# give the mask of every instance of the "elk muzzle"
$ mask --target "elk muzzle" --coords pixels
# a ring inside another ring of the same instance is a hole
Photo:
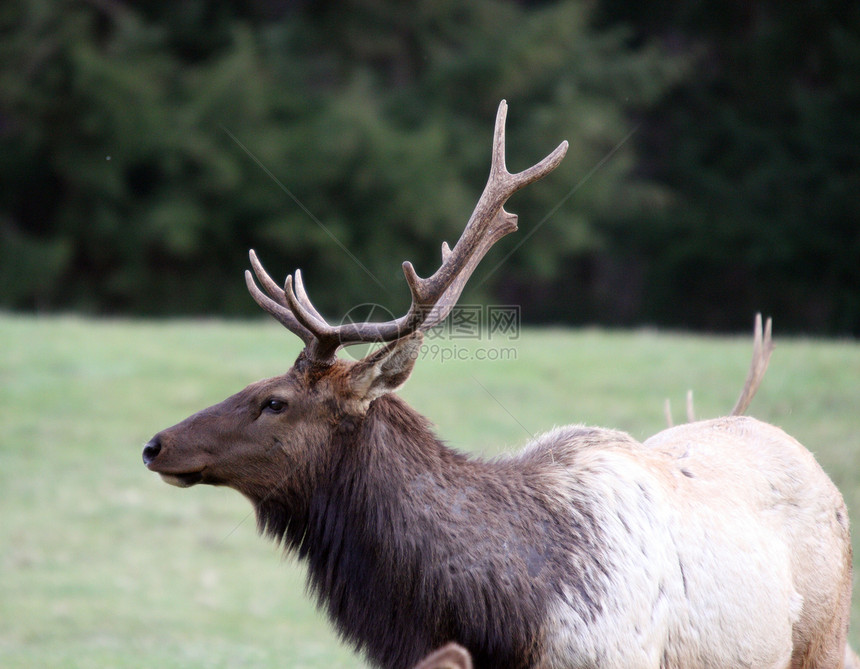
[[[203,477],[202,470],[183,472],[171,472],[161,471],[159,468],[158,458],[162,451],[162,442],[161,435],[157,434],[144,447],[142,453],[143,464],[149,469],[159,474],[166,483],[180,487],[189,487],[201,482]]]

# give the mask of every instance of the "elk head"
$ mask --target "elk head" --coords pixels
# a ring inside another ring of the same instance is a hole
[[[306,489],[338,454],[332,447],[338,433],[356,426],[375,399],[400,387],[410,374],[421,345],[423,332],[447,318],[475,267],[495,242],[517,228],[517,217],[505,211],[504,204],[516,191],[548,174],[562,161],[568,146],[564,141],[548,156],[527,170],[512,175],[505,166],[505,135],[506,103],[502,100],[497,113],[489,179],[467,225],[453,249],[443,242],[441,266],[428,278],[420,278],[409,261],[402,266],[413,300],[405,316],[383,323],[347,323],[337,326],[328,324],[308,299],[299,270],[287,277],[283,289],[266,273],[253,250],[249,253],[253,271],[264,290],[260,290],[250,271],[246,271],[246,284],[256,302],[306,344],[287,374],[254,383],[235,395],[156,435],[143,449],[143,461],[149,469],[160,474],[166,482],[184,487],[200,483],[231,486],[257,502],[276,490],[299,503],[310,492]],[[387,345],[356,363],[338,358],[336,354],[341,347],[368,342],[383,342]]]

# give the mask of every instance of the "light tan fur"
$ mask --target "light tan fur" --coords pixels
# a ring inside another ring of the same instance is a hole
[[[572,508],[590,508],[607,535],[600,557],[611,571],[612,586],[599,614],[589,621],[570,607],[564,595],[559,599],[545,633],[549,644],[545,667],[598,666],[603,668],[714,669],[743,666],[772,669],[839,668],[850,653],[845,644],[851,592],[851,553],[846,511],[841,495],[807,450],[780,429],[751,418],[735,416],[683,425],[659,433],[642,444],[622,433],[599,429],[561,428],[539,438],[526,450],[553,460],[552,488]]]
[[[463,648],[457,644],[451,643],[436,651],[429,655],[417,665],[413,669],[472,669],[472,662],[469,653]]]
[[[678,431],[670,429],[651,438],[646,444],[658,444],[669,452],[683,450],[685,459],[691,457],[686,445],[691,439],[711,444],[715,453],[721,450],[732,460],[726,471],[726,488],[730,495],[750,495],[759,502],[763,514],[776,515],[784,525],[781,540],[791,547],[791,573],[803,608],[793,626],[793,654],[790,668],[839,666],[840,656],[846,669],[860,668],[860,660],[845,641],[850,610],[852,558],[847,514],[841,496],[807,450],[796,441],[774,426],[758,423],[732,423],[733,419],[746,411],[762,380],[774,349],[771,318],[763,326],[761,314],[756,314],[752,362],[743,389],[730,417],[720,420],[718,433],[700,436],[697,425],[689,425]],[[764,490],[747,482],[752,474],[758,482],[763,475],[769,488]],[[687,392],[687,419],[693,424],[692,391]],[[668,424],[672,429],[671,412],[668,399],[665,408]],[[742,448],[751,442],[752,448]]]
[[[851,597],[851,549],[847,512],[841,495],[809,451],[780,429],[750,418],[736,416],[698,423],[692,423],[667,430],[647,440],[645,445],[675,464],[677,470],[672,472],[680,502],[701,518],[699,551],[714,543],[713,532],[740,535],[742,526],[749,525],[752,539],[767,537],[766,541],[756,541],[751,550],[762,550],[762,556],[773,550],[789,557],[789,580],[780,587],[790,587],[800,599],[797,619],[792,621],[792,667],[842,667]],[[738,583],[723,583],[724,589],[743,588],[747,593],[758,584],[751,573]],[[774,593],[761,588],[762,601],[771,603]],[[762,567],[773,572],[774,564],[763,559]],[[677,474],[682,469],[694,477]]]

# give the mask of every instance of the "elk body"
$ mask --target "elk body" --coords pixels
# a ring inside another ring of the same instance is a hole
[[[497,116],[490,179],[465,230],[453,250],[444,245],[441,269],[425,280],[403,263],[413,302],[406,316],[390,322],[329,326],[309,302],[298,271],[280,288],[250,255],[262,292],[248,272],[247,284],[255,300],[306,344],[287,374],[264,380],[156,435],[143,450],[144,463],[167,482],[184,487],[202,483],[232,487],[250,499],[260,528],[307,565],[309,588],[343,638],[379,667],[411,667],[435,649],[453,641],[469,650],[476,667],[617,668],[842,668],[851,591],[851,555],[847,514],[840,494],[806,448],[777,428],[740,415],[674,427],[640,443],[622,432],[581,426],[560,427],[534,440],[517,454],[491,461],[467,457],[443,445],[424,418],[393,393],[411,375],[423,332],[448,316],[474,267],[495,241],[516,228],[516,217],[502,209],[510,194],[550,172],[564,157],[566,143],[529,170],[511,175],[504,166],[505,103]],[[339,347],[366,341],[389,342],[357,363],[336,357]]]

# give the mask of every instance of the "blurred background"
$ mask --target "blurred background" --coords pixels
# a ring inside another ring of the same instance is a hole
[[[334,321],[358,303],[378,302],[397,313],[409,302],[399,263],[410,258],[423,276],[437,268],[441,240],[456,241],[486,180],[494,114],[500,99],[508,100],[508,166],[515,171],[530,166],[567,138],[569,155],[554,174],[512,198],[507,208],[520,215],[520,231],[500,241],[476,273],[462,302],[481,300],[520,305],[525,323],[643,325],[746,332],[757,309],[773,316],[781,332],[860,336],[860,3],[845,1],[758,2],[705,0],[506,2],[500,0],[392,2],[198,1],[5,1],[0,9],[0,310],[146,316],[258,314],[241,278],[252,246],[276,278],[301,266],[313,302]]]

